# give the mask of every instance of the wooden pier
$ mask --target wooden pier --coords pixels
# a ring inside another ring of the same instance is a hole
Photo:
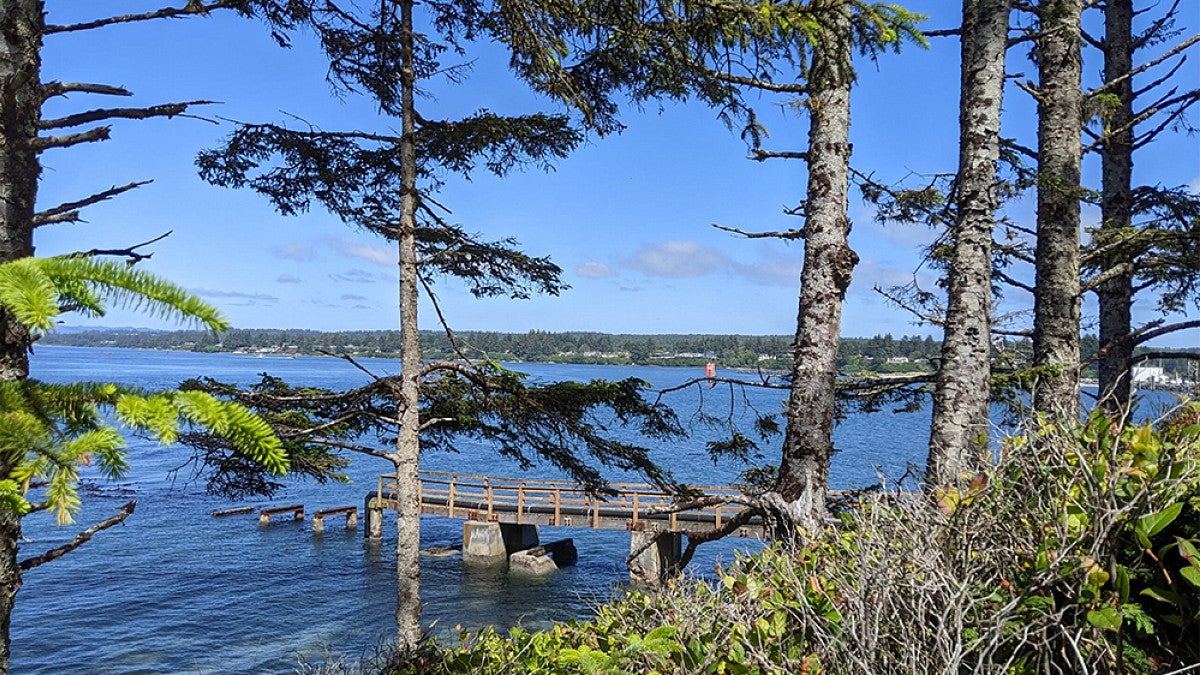
[[[700,532],[719,527],[742,511],[743,505],[726,503],[680,511],[666,512],[676,504],[676,497],[653,485],[629,483],[611,483],[614,495],[597,496],[576,483],[509,478],[427,471],[420,472],[420,514],[483,522],[642,531]],[[395,510],[397,483],[394,473],[380,476],[375,494],[379,496],[377,508]],[[712,497],[741,495],[740,491],[730,486],[696,486],[696,490]],[[730,536],[762,538],[761,522],[753,519]]]

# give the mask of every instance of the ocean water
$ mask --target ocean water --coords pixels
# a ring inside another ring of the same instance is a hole
[[[209,496],[192,478],[186,452],[133,437],[130,444],[131,473],[117,483],[85,475],[84,506],[76,525],[57,527],[43,514],[25,519],[21,559],[65,543],[90,524],[111,516],[126,500],[137,499],[137,511],[121,525],[100,533],[76,552],[26,573],[12,621],[12,673],[287,673],[301,661],[318,664],[330,655],[354,660],[369,654],[394,631],[394,516],[385,520],[382,544],[365,544],[361,528],[346,532],[340,518],[329,518],[323,535],[312,534],[309,521],[257,526],[257,508],[302,502],[307,510],[358,504],[390,465],[372,458],[353,457],[351,485],[294,481],[275,498],[235,504]],[[558,620],[588,616],[596,605],[622,591],[629,543],[626,532],[542,527],[541,539],[575,538],[579,563],[544,579],[517,579],[493,570],[464,570],[458,557],[422,557],[423,621],[448,640],[457,627],[541,627]],[[153,388],[173,387],[185,378],[204,375],[248,385],[263,371],[295,383],[334,388],[363,385],[366,376],[342,360],[316,357],[261,358],[245,355],[39,347],[33,361],[33,376],[44,381],[105,380]],[[858,413],[839,423],[830,484],[837,489],[872,485],[883,476],[900,476],[909,464],[923,464],[929,414]],[[696,411],[749,419],[752,410],[778,412],[785,392],[749,389],[745,397],[720,387],[684,390],[668,398],[693,436],[655,449],[654,458],[691,484],[726,484],[734,479],[741,467],[709,459],[704,444],[719,432],[704,424]],[[639,377],[662,389],[704,374],[679,368],[522,364],[513,367],[543,380]],[[485,447],[466,445],[457,453],[428,454],[421,459],[424,469],[518,477],[520,468]],[[754,550],[754,541],[732,539],[702,547],[692,564],[693,573],[709,574],[717,562],[732,560],[735,549]],[[461,520],[422,517],[422,548],[461,542]],[[238,505],[255,506],[255,514],[214,519],[209,512]],[[376,373],[395,373],[398,363],[368,359],[363,362]],[[531,473],[538,477],[558,477],[552,469],[538,466]],[[611,479],[625,480],[637,477],[609,473]]]

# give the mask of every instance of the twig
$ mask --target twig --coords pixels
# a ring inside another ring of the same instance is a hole
[[[118,514],[79,533],[71,542],[35,557],[24,560],[19,563],[19,567],[22,571],[26,571],[57,559],[78,548],[87,542],[97,533],[121,523],[134,512],[136,505],[136,500],[132,500],[121,507]]]
[[[78,220],[78,213],[80,209],[106,200],[133,189],[149,184],[152,180],[132,182],[122,186],[115,186],[103,191],[73,202],[67,202],[46,210],[36,213],[33,218],[33,223],[35,227],[42,225],[69,220]]]

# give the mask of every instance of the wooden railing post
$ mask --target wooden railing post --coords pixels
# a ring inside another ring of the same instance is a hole
[[[523,480],[518,487],[517,521],[520,524],[523,520],[523,513],[525,501],[525,488],[526,484]]]
[[[485,495],[487,506],[487,517],[488,521],[491,521],[493,516],[493,506],[494,494],[489,478],[484,478]]]
[[[457,476],[452,476],[448,491],[448,510],[450,518],[454,518],[454,512],[456,496],[457,482]]]
[[[639,492],[635,491],[633,495],[632,529],[636,530],[639,522]]]
[[[557,526],[561,525],[561,489],[555,486],[554,491],[554,525]]]

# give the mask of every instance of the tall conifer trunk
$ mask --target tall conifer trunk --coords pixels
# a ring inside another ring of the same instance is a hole
[[[1080,181],[1082,114],[1081,67],[1081,0],[1046,0],[1038,6],[1039,22],[1036,50],[1039,79],[1037,235],[1033,349],[1034,364],[1040,371],[1034,388],[1033,405],[1039,413],[1065,420],[1076,420],[1079,412],[1080,249]]]
[[[1132,392],[1131,377],[1133,344],[1126,340],[1132,328],[1131,308],[1134,294],[1132,273],[1124,273],[1103,282],[1097,290],[1099,301],[1099,342],[1102,352],[1098,363],[1101,404],[1114,413],[1128,408]],[[1120,236],[1132,227],[1132,146],[1133,132],[1131,128],[1106,136],[1102,148],[1102,213],[1101,236],[1104,241]],[[1133,46],[1132,29],[1132,0],[1107,0],[1105,4],[1104,73],[1106,82],[1115,80],[1131,71]],[[1111,91],[1120,101],[1106,113],[1105,129],[1121,130],[1128,126],[1133,117],[1133,101],[1132,78],[1126,78]],[[1118,251],[1102,263],[1101,269],[1108,269],[1121,262],[1122,254]]]
[[[37,136],[41,101],[40,72],[40,51],[43,28],[42,7],[40,0],[3,0],[0,4],[0,263],[32,255],[32,226],[40,169],[35,142]],[[13,604],[22,582],[16,555],[21,534],[20,517],[7,509],[0,507],[0,675],[8,672],[11,648],[10,629]],[[0,381],[24,379],[28,374],[28,333],[19,323],[0,310]],[[5,459],[0,458],[0,476],[8,476],[12,468]]]
[[[808,155],[808,177],[804,229],[805,246],[796,334],[793,346],[792,384],[786,412],[787,421],[777,490],[793,523],[811,531],[819,528],[824,516],[835,411],[835,385],[843,300],[858,258],[847,242],[851,226],[847,213],[849,161],[850,95],[853,82],[849,4],[835,0],[829,3],[814,3],[814,9],[825,10],[823,36],[814,42],[807,105],[810,121]]]
[[[418,326],[418,277],[416,243],[416,179],[417,167],[414,144],[415,124],[415,55],[413,25],[413,0],[401,0],[400,5],[402,139],[400,143],[401,175],[401,199],[399,249],[401,357],[402,361],[398,411],[400,418],[394,463],[398,479],[397,554],[397,602],[396,615],[399,649],[413,650],[420,642],[420,587],[419,548],[420,542],[418,461],[420,448],[419,389],[421,362]]]
[[[964,0],[961,45],[960,150],[956,198],[957,218],[953,232],[953,250],[949,273],[948,302],[940,366],[934,394],[927,476],[930,485],[947,485],[973,466],[987,443],[989,422],[991,278],[991,245],[997,199],[995,189],[1000,145],[1000,118],[1004,81],[1005,56],[1011,0]]]

